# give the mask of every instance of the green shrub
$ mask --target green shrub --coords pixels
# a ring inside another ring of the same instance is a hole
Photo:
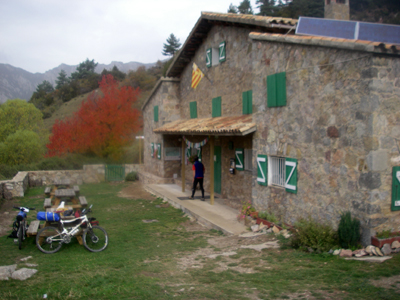
[[[338,232],[339,242],[340,246],[347,249],[350,248],[354,248],[358,246],[360,241],[360,221],[357,219],[351,217],[351,213],[349,211],[342,214],[338,228]]]
[[[137,172],[133,171],[129,173],[128,173],[125,178],[126,181],[136,181],[138,178]]]
[[[299,248],[306,249],[310,248],[318,252],[327,251],[331,249],[336,246],[338,241],[336,232],[328,225],[319,223],[315,221],[310,217],[307,219],[300,219],[295,225],[291,239],[291,246],[294,248]]]
[[[258,217],[262,219],[266,220],[270,222],[276,223],[278,220],[274,214],[272,213],[267,212],[269,211],[262,211],[261,213],[260,211]]]

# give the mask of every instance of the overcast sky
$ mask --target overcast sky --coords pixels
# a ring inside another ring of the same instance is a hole
[[[200,16],[201,11],[218,12],[226,13],[230,4],[239,5],[241,0],[135,0],[0,0],[0,63],[9,64],[33,73],[42,73],[63,63],[70,65],[76,65],[88,58],[100,63],[108,64],[114,61],[128,62],[133,61],[144,63],[151,63],[167,58],[160,53],[168,36],[172,33],[183,43]],[[257,11],[255,4],[256,0],[251,0],[253,10]]]

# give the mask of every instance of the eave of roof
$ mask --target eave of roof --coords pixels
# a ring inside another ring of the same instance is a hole
[[[143,104],[141,108],[142,112],[143,111],[145,107],[151,98],[152,96],[161,84],[161,83],[165,81],[166,82],[179,82],[180,80],[176,78],[169,78],[161,77],[156,83],[152,90],[151,91],[149,95]]]
[[[230,136],[243,136],[255,132],[257,128],[255,123],[252,122],[252,115],[243,115],[239,116],[228,116],[211,118],[178,120],[168,123],[152,131],[155,133],[166,134],[174,134],[207,135]]]
[[[222,13],[202,12],[200,17],[180,50],[175,56],[172,63],[166,73],[168,77],[179,77],[184,69],[194,56],[198,48],[203,42],[213,25],[226,25],[250,28],[257,31],[264,32],[286,33],[292,29],[295,29],[298,20],[296,19],[250,15],[226,13]]]
[[[347,39],[326,37],[314,36],[310,36],[290,35],[262,33],[256,32],[251,32],[249,36],[251,39],[290,43],[297,44],[317,46],[345,49],[350,50],[362,51],[374,53],[380,53],[396,55],[400,55],[400,45],[389,44],[385,44],[380,42],[375,42],[360,40]]]

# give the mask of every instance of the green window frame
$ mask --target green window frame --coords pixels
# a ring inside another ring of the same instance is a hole
[[[392,170],[392,201],[391,210],[394,211],[400,210],[400,166],[394,166]]]
[[[221,112],[221,97],[217,97],[212,99],[212,117],[220,117],[222,115]]]
[[[223,62],[226,61],[226,42],[224,41],[219,44],[219,62]]]
[[[158,106],[154,106],[154,122],[158,122],[159,118],[159,110]]]
[[[242,108],[243,114],[252,114],[252,90],[250,90],[242,93]]]
[[[151,157],[154,157],[154,143],[151,143]]]
[[[190,118],[197,118],[197,103],[198,102],[194,101],[189,103],[190,109]]]
[[[212,48],[210,48],[206,50],[206,65],[209,69],[212,65]]]
[[[282,73],[278,73],[271,75],[267,76],[267,106],[270,107],[276,107],[285,106],[287,98],[286,93],[286,72],[280,72]]]
[[[244,149],[242,148],[236,148],[235,151],[235,158],[236,170],[241,171],[245,170],[244,169]]]
[[[257,180],[258,184],[265,186],[268,186],[268,159],[267,155],[263,155],[259,154],[257,157]]]

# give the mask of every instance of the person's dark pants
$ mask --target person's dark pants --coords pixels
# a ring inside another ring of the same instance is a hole
[[[195,192],[198,182],[200,185],[200,189],[202,193],[202,198],[204,198],[204,193],[203,182],[203,178],[194,178],[193,186],[192,191],[192,197],[194,197]]]

